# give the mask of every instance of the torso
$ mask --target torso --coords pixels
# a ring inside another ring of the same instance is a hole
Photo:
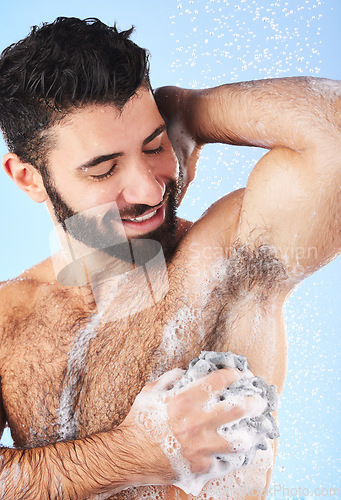
[[[61,285],[53,277],[51,262],[46,262],[5,286],[1,292],[6,293],[0,359],[3,406],[16,447],[33,447],[64,439],[71,439],[110,429],[120,424],[128,413],[135,398],[147,381],[174,367],[184,367],[203,350],[231,351],[246,355],[254,373],[281,387],[285,377],[285,337],[282,319],[282,294],[274,294],[264,299],[257,286],[251,289],[241,282],[243,274],[248,281],[248,271],[237,270],[237,259],[219,254],[218,246],[207,238],[205,255],[198,252],[206,238],[205,218],[187,231],[169,268],[169,292],[162,300],[130,317],[116,318],[109,300],[100,318],[90,289]],[[159,498],[188,498],[175,489],[158,487]],[[231,212],[231,232],[229,236],[231,245],[238,217],[238,200],[233,200],[234,208]],[[117,302],[131,295],[130,283],[120,288],[119,295],[112,299]],[[140,491],[123,492],[113,498],[143,498]],[[231,277],[241,271],[238,284],[231,285]]]

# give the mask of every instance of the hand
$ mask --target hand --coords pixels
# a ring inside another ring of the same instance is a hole
[[[134,429],[137,443],[143,454],[143,460],[153,457],[153,463],[149,463],[150,471],[149,482],[153,484],[172,484],[178,480],[177,468],[173,464],[182,460],[192,474],[203,474],[211,468],[214,455],[233,453],[239,450],[239,443],[228,442],[217,433],[218,428],[237,419],[259,413],[260,398],[252,396],[236,398],[232,401],[219,401],[219,396],[229,385],[243,377],[242,373],[235,369],[223,369],[213,372],[190,384],[179,391],[173,391],[174,383],[181,378],[184,370],[176,369],[166,373],[155,382],[146,385],[136,399],[124,424]]]
[[[224,425],[251,414],[253,403],[258,409],[262,402],[257,398],[233,398],[229,400],[220,401],[220,397],[229,385],[243,377],[237,369],[219,369],[192,383],[175,396],[167,398],[168,406],[169,425],[181,446],[183,458],[189,462],[191,472],[195,474],[203,474],[211,468],[213,456],[236,452],[239,447],[238,443],[228,442],[218,434],[217,429]]]
[[[154,96],[160,112],[165,121],[169,138],[179,161],[180,169],[183,175],[183,181],[184,183],[179,202],[180,204],[187,190],[189,185],[195,178],[196,168],[202,146],[198,144],[190,129],[190,116],[188,116],[188,99],[194,91],[183,89],[173,86],[169,86],[157,88],[154,92]]]

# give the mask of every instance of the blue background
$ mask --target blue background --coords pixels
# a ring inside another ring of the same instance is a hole
[[[282,76],[310,75],[341,79],[340,53],[341,43],[341,2],[337,0],[289,0],[285,1],[237,0],[230,1],[216,0],[135,0],[59,1],[55,3],[37,0],[5,2],[0,11],[0,49],[25,36],[32,25],[54,20],[57,16],[98,17],[109,25],[116,21],[122,30],[137,25],[133,40],[151,51],[151,79],[154,87],[169,84],[197,88],[235,81]],[[341,290],[339,284],[341,273],[340,257],[303,283],[292,295],[286,307],[286,319],[289,342],[289,374],[281,402],[280,419],[281,436],[273,483],[277,488],[276,498],[334,498],[329,488],[341,488],[340,473],[341,442],[340,435],[341,408],[340,399],[340,360]],[[49,236],[52,226],[46,208],[33,202],[14,186],[4,173],[0,171],[0,235],[0,280],[13,278],[27,268],[49,256]],[[181,208],[180,215],[195,221],[211,203],[231,190],[243,186],[252,167],[263,152],[256,149],[209,145],[205,147],[200,162],[198,175]],[[0,154],[6,154],[5,144],[0,142]],[[5,433],[2,443],[10,443],[9,434]]]

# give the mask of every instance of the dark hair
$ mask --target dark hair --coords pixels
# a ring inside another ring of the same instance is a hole
[[[115,26],[110,27],[95,18],[83,19],[60,17],[50,24],[44,23],[41,27],[33,26],[28,37],[4,49],[0,59],[0,124],[5,140],[10,151],[16,153],[23,162],[31,163],[40,170],[44,169],[46,154],[52,142],[48,129],[57,121],[62,119],[72,108],[78,108],[88,104],[112,103],[121,109],[143,83],[149,89],[149,69],[147,52],[132,42],[129,38],[134,28],[119,32]]]

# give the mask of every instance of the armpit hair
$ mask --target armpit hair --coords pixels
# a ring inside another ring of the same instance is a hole
[[[225,349],[227,336],[232,331],[234,322],[250,308],[255,306],[259,309],[265,309],[269,299],[279,293],[288,278],[285,266],[276,254],[276,250],[268,244],[262,244],[252,247],[247,244],[233,246],[228,256],[220,261],[218,271],[217,282],[205,307],[205,324],[213,327],[215,343],[215,349]],[[218,339],[225,339],[223,346],[219,346]]]
[[[287,271],[284,264],[277,255],[275,248],[267,244],[261,244],[253,247],[246,243],[244,244],[236,244],[230,249],[229,254],[226,258],[222,259],[217,270],[217,275],[218,281],[212,293],[215,299],[219,298],[223,304],[233,304],[247,297],[252,293],[254,300],[265,300],[273,293],[280,290],[282,286],[288,278]]]

